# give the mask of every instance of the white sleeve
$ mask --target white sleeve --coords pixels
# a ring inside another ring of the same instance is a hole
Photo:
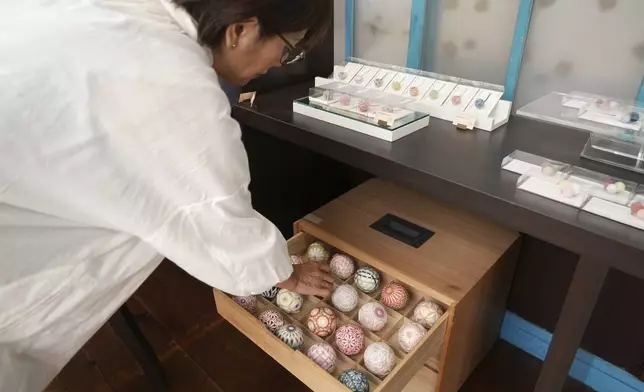
[[[49,141],[43,140],[41,148],[48,165],[37,178],[38,188],[47,188],[52,212],[96,226],[105,227],[137,236],[192,275],[210,285],[229,293],[238,295],[257,294],[286,279],[293,273],[285,239],[275,226],[252,208],[249,191],[249,168],[239,126],[230,116],[230,105],[215,76],[191,75],[188,69],[184,74],[168,74],[166,78],[129,78],[112,71],[89,79],[82,95],[75,94],[64,103],[64,111],[56,110],[55,120],[45,125],[54,130]]]
[[[129,186],[137,188],[130,191],[130,200],[135,203],[150,201],[155,204],[132,209],[139,221],[157,221],[149,227],[141,227],[143,239],[195,277],[216,288],[236,295],[257,294],[286,279],[292,274],[292,267],[284,238],[275,226],[252,208],[248,187],[250,176],[246,152],[241,141],[240,126],[230,116],[230,107],[227,98],[214,79],[202,85],[193,85],[137,86],[137,92],[132,91],[132,86],[127,87],[130,94],[145,94],[150,101],[132,105],[132,96],[127,100],[129,107],[124,109],[129,115],[123,115],[120,110],[108,110],[107,115],[119,118],[117,142],[114,146],[120,162],[127,162],[131,172],[136,178]],[[164,222],[159,221],[157,215],[163,216]],[[133,111],[132,106],[140,108]]]

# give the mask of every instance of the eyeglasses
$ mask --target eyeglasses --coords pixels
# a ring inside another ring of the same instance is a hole
[[[282,65],[289,65],[299,61],[305,58],[305,53],[303,49],[299,49],[294,46],[282,35],[278,33],[278,37],[283,41],[285,45],[282,56],[280,60]]]

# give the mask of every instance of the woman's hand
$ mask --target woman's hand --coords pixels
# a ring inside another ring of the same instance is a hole
[[[305,295],[313,295],[321,297],[327,297],[331,292],[333,279],[329,272],[330,271],[328,265],[312,262],[293,265],[294,272],[289,279],[283,282],[277,284],[277,287],[283,288],[292,291]]]

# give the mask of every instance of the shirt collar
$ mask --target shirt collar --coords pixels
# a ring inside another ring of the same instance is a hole
[[[159,0],[164,7],[177,24],[181,27],[185,34],[197,42],[198,38],[197,25],[193,18],[182,8],[176,5],[170,0]]]

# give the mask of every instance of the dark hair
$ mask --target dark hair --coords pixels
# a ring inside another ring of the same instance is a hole
[[[297,46],[307,51],[324,38],[331,20],[332,6],[332,0],[173,0],[176,4],[182,7],[197,21],[199,39],[202,44],[214,49],[220,46],[226,30],[229,25],[242,22],[256,16],[261,27],[262,35],[271,36],[308,30],[306,35]]]

